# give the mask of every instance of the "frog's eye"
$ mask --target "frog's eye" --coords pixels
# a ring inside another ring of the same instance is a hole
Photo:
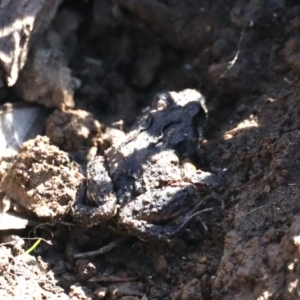
[[[159,99],[157,103],[157,110],[164,110],[167,106],[167,101],[164,99]]]

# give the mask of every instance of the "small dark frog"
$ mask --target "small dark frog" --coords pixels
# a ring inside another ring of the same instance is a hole
[[[199,208],[202,204],[201,193],[218,182],[218,176],[190,168],[184,168],[186,160],[197,153],[202,137],[202,127],[206,117],[206,110],[203,96],[195,90],[188,89],[181,92],[165,92],[156,96],[151,106],[138,120],[126,137],[111,146],[106,152],[105,157],[97,157],[88,164],[87,171],[87,196],[89,200],[95,203],[96,207],[89,207],[77,202],[73,209],[73,217],[78,221],[90,225],[98,224],[113,218],[120,228],[126,229],[130,234],[147,241],[167,239],[177,232],[194,216],[203,211]]]

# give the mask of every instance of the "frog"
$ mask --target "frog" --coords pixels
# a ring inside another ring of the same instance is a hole
[[[113,221],[117,226],[130,235],[147,242],[167,240],[174,236],[178,232],[195,216],[212,209],[210,208],[203,208],[204,199],[203,194],[208,193],[212,187],[219,184],[220,180],[218,175],[191,167],[190,158],[196,155],[199,151],[203,137],[203,129],[207,116],[204,96],[195,89],[186,89],[179,92],[168,91],[157,94],[148,108],[141,115],[124,138],[114,142],[105,152],[104,156],[97,156],[88,163],[86,178],[86,197],[89,203],[94,203],[93,207],[85,204],[82,198],[73,205],[72,216],[76,222],[91,226]]]

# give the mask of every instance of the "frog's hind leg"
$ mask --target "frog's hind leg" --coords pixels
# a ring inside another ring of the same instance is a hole
[[[167,240],[179,231],[194,217],[206,212],[212,211],[214,208],[208,208],[200,209],[211,196],[209,196],[199,201],[199,195],[196,188],[192,184],[188,184],[183,187],[174,187],[170,186],[163,189],[145,193],[146,194],[141,195],[121,209],[118,216],[118,222],[127,229],[130,234],[135,236],[142,240],[150,242],[157,241]],[[201,219],[204,229],[207,229],[204,223]]]
[[[138,220],[130,218],[131,219],[123,219],[123,222],[126,222],[125,226],[131,235],[138,237],[139,239],[147,242],[166,241],[169,239],[181,230],[193,217],[197,216],[202,213],[212,211],[212,208],[208,208],[200,211],[195,212],[194,214],[188,215],[173,222],[169,224],[163,225],[152,224],[147,222],[143,220]],[[204,229],[204,230],[208,230],[205,224],[200,217],[201,223]]]
[[[88,164],[87,169],[87,192],[86,190],[87,197],[80,195],[73,208],[71,213],[74,220],[79,223],[83,223],[88,226],[96,225],[105,221],[113,217],[117,212],[117,200],[112,183],[105,165],[105,160],[101,157],[96,157]],[[86,199],[95,206],[90,206],[84,203]]]
[[[123,219],[126,223],[124,226],[128,231],[131,235],[138,237],[140,240],[148,242],[166,241],[170,238],[178,231],[177,228],[179,226],[174,225],[170,226],[166,225],[158,225],[149,223],[143,220]]]

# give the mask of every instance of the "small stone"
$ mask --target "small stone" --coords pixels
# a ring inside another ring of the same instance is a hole
[[[203,264],[207,263],[207,257],[203,256],[201,257],[200,257],[199,261],[202,265]]]
[[[272,190],[271,189],[269,185],[265,185],[264,190],[264,192],[268,193]]]
[[[94,293],[94,294],[98,299],[102,299],[106,297],[108,290],[108,288],[104,287],[100,287],[96,289]]]

